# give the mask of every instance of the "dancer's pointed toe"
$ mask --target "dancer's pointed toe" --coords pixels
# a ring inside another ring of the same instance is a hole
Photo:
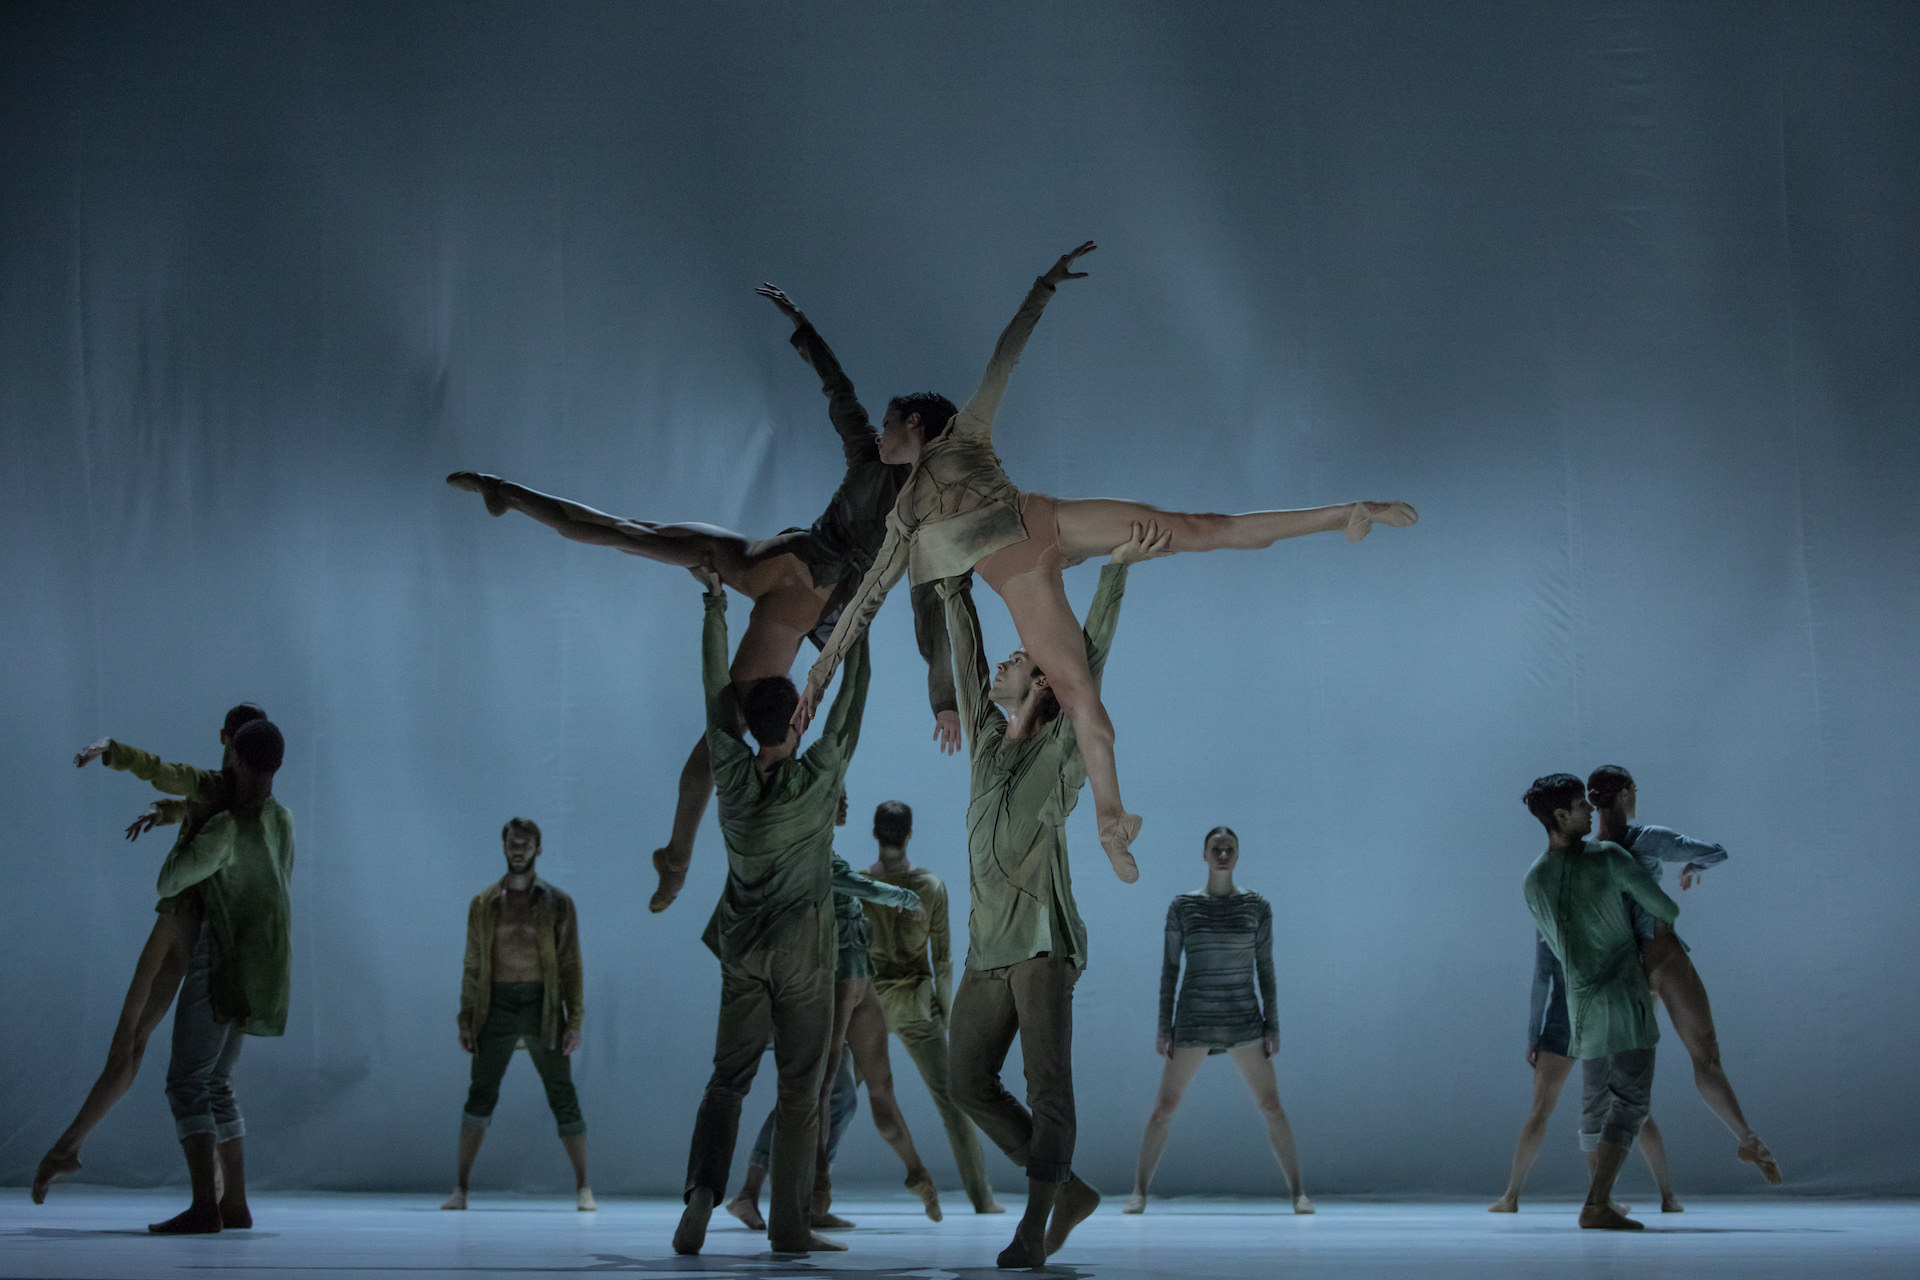
[[[1139,877],[1138,866],[1130,851],[1130,845],[1138,836],[1143,824],[1143,818],[1137,814],[1123,813],[1118,818],[1100,827],[1099,837],[1103,850],[1108,856],[1116,874],[1123,883],[1135,883]]]
[[[1748,1138],[1737,1150],[1737,1156],[1741,1161],[1754,1164],[1770,1185],[1779,1186],[1784,1182],[1782,1171],[1764,1143],[1756,1135]]]

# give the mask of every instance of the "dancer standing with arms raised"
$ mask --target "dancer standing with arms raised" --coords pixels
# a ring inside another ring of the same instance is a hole
[[[976,571],[1005,601],[1027,654],[1048,675],[1053,694],[1071,723],[1086,765],[1102,845],[1124,883],[1138,878],[1129,847],[1142,822],[1123,808],[1114,754],[1114,729],[1086,661],[1080,627],[1066,600],[1061,570],[1126,544],[1134,527],[1150,521],[1170,535],[1170,552],[1263,548],[1287,537],[1344,529],[1349,540],[1363,539],[1376,521],[1402,528],[1418,518],[1408,503],[1356,502],[1312,509],[1223,515],[1170,512],[1128,501],[1059,499],[1016,489],[993,450],[992,429],[1010,374],[1046,304],[1060,283],[1087,275],[1071,269],[1074,262],[1097,247],[1089,240],[1061,257],[1034,285],[998,342],[982,381],[963,410],[938,395],[899,398],[888,406],[879,445],[882,461],[914,466],[887,521],[886,538],[811,670],[794,721],[806,726],[847,647],[865,631],[892,586],[906,573],[916,585]]]

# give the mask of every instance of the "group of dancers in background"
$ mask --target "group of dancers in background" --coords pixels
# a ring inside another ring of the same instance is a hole
[[[699,1253],[716,1206],[765,1232],[775,1251],[834,1250],[829,1168],[861,1077],[877,1124],[931,1218],[941,1219],[938,1193],[895,1101],[886,1037],[902,1040],[935,1101],[974,1211],[998,1213],[974,1127],[1026,1171],[1028,1198],[1000,1266],[1041,1266],[1101,1199],[1073,1169],[1072,990],[1088,959],[1087,931],[1072,896],[1065,824],[1087,782],[1102,850],[1121,881],[1134,882],[1140,818],[1124,809],[1102,682],[1131,565],[1178,552],[1261,547],[1302,534],[1413,525],[1407,503],[1375,502],[1229,515],[1170,512],[1128,501],[1059,499],[1015,488],[994,453],[991,432],[1010,374],[1047,303],[1092,242],[1064,254],[1030,289],[964,408],[930,392],[893,397],[877,430],[823,339],[782,290],[758,290],[793,322],[792,344],[817,373],[846,456],[847,474],[814,526],[757,541],[717,527],[623,519],[489,475],[456,471],[447,483],[480,495],[494,516],[516,509],[567,536],[688,569],[704,586],[700,667],[707,725],[684,765],[669,842],[654,852],[656,913],[679,896],[709,795],[715,795],[729,874],[702,939],[720,960],[722,985],[712,1073],[696,1111],[676,1252]],[[180,824],[159,880],[163,900],[99,1081],[35,1175],[34,1198],[78,1167],[81,1141],[132,1082],[147,1041],[179,991],[167,1091],[191,1175],[193,1204],[155,1232],[199,1232],[250,1226],[232,1075],[243,1034],[280,1034],[288,1001],[292,824],[270,792],[285,742],[259,709],[243,703],[222,726],[223,769],[193,770],[104,739],[76,758],[129,770],[170,794],[127,831]],[[1536,1097],[1499,1210],[1513,1208],[1572,1060],[1587,1063],[1582,1135],[1596,1169],[1583,1226],[1632,1226],[1607,1195],[1626,1150],[1640,1134],[1667,1208],[1675,1209],[1657,1132],[1645,1121],[1657,993],[1692,1055],[1701,1090],[1771,1181],[1779,1170],[1742,1116],[1719,1063],[1705,991],[1669,925],[1677,909],[1656,885],[1661,862],[1683,857],[1682,888],[1725,853],[1656,827],[1633,827],[1632,780],[1601,770],[1590,806],[1579,780],[1554,774],[1527,794],[1553,842],[1526,882],[1541,939],[1528,1053]],[[471,902],[457,1034],[473,1065],[449,1210],[466,1208],[469,1178],[515,1047],[525,1046],[543,1080],[585,1211],[592,1209],[583,1118],[568,1066],[584,1026],[578,920],[573,900],[537,875],[539,827],[516,817],[501,832],[507,873]],[[1312,1213],[1270,1061],[1278,1046],[1269,904],[1234,883],[1238,837],[1222,826],[1205,835],[1206,886],[1169,907],[1157,1046],[1166,1061],[1125,1212],[1142,1212],[1174,1111],[1201,1061],[1224,1052],[1247,1080],[1299,1213]],[[944,884],[907,860],[912,811],[890,800],[874,812],[875,863],[861,875],[834,854],[872,671],[866,628],[900,576],[907,575],[940,749],[969,751],[967,955],[955,988]],[[774,1052],[777,1100],[739,1191],[726,1197],[742,1102],[767,1048]],[[1006,603],[1022,644],[998,664],[984,654],[972,586],[977,576]],[[1107,557],[1084,624],[1068,607],[1061,570]],[[1028,1095],[1016,1100],[1000,1078],[1017,1033]],[[727,590],[752,601],[747,624],[729,655]],[[787,675],[806,638],[821,650],[802,687]],[[799,749],[837,670],[842,679],[811,746]],[[1602,843],[1584,842],[1595,806],[1603,813]]]

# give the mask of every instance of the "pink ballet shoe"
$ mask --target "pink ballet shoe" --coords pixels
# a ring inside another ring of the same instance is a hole
[[[1142,816],[1123,812],[1119,818],[1102,826],[1099,835],[1102,848],[1109,858],[1116,874],[1123,883],[1135,883],[1139,877],[1138,865],[1130,852],[1130,845],[1136,839],[1143,824]]]
[[[1398,528],[1408,527],[1418,522],[1418,513],[1410,504],[1403,502],[1371,503],[1362,501],[1354,504],[1345,528],[1345,535],[1348,541],[1357,542],[1366,537],[1375,522]]]

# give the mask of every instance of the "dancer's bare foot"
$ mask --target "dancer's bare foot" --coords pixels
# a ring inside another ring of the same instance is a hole
[[[1046,1253],[1044,1233],[1037,1229],[1029,1229],[1023,1218],[1016,1230],[1012,1242],[996,1257],[996,1266],[1002,1269],[1033,1269],[1045,1266]]]
[[[909,1175],[905,1181],[906,1187],[920,1198],[927,1217],[934,1222],[941,1222],[943,1216],[935,1183],[929,1171],[923,1167],[915,1173]]]
[[[672,1238],[672,1247],[677,1255],[697,1255],[703,1246],[708,1224],[714,1204],[714,1198],[711,1192],[703,1188],[697,1188],[688,1194],[683,1214]]]
[[[1297,1215],[1312,1215],[1316,1213],[1316,1208],[1312,1201],[1305,1195],[1295,1196],[1292,1202],[1293,1212]]]
[[[1684,1212],[1684,1205],[1675,1198],[1669,1196],[1662,1199],[1661,1208],[1661,1213],[1679,1213]]]
[[[1784,1178],[1779,1166],[1764,1143],[1755,1135],[1751,1135],[1737,1149],[1738,1160],[1756,1165],[1763,1176],[1770,1185],[1778,1186],[1783,1184]]]
[[[148,1231],[155,1234],[211,1234],[220,1232],[222,1228],[221,1214],[217,1206],[211,1205],[205,1207],[193,1206],[165,1222],[149,1224]]]
[[[465,1188],[456,1188],[439,1207],[445,1211],[465,1211],[468,1207],[468,1194]]]
[[[1118,819],[1102,824],[1099,834],[1100,842],[1120,880],[1124,883],[1135,883],[1139,877],[1137,863],[1129,851],[1131,843],[1137,838],[1143,824],[1142,816],[1122,812]]]
[[[976,1215],[996,1215],[1005,1213],[1006,1209],[990,1197],[984,1204],[974,1205],[974,1211]]]
[[[1643,1224],[1620,1213],[1611,1203],[1605,1206],[1583,1205],[1578,1220],[1580,1228],[1589,1229],[1620,1230],[1644,1230]]]
[[[1345,528],[1345,536],[1349,542],[1358,542],[1367,536],[1376,522],[1399,528],[1408,527],[1417,522],[1418,516],[1414,508],[1405,502],[1363,502],[1354,503]]]
[[[690,856],[679,855],[671,846],[663,846],[652,852],[652,863],[660,878],[659,886],[650,898],[649,911],[656,914],[664,911],[671,905],[684,885],[690,862]]]
[[[79,1171],[82,1167],[76,1153],[64,1153],[57,1150],[48,1150],[39,1163],[31,1187],[32,1202],[36,1204],[44,1203],[48,1190],[53,1182]]]
[[[816,1230],[852,1230],[857,1226],[854,1222],[834,1213],[828,1208],[817,1208],[810,1213],[810,1226]]]
[[[445,479],[450,486],[481,495],[489,514],[498,517],[511,508],[500,495],[501,478],[493,475],[468,471],[456,471]]]
[[[1062,1185],[1056,1197],[1045,1235],[1045,1249],[1047,1256],[1057,1252],[1064,1244],[1070,1232],[1096,1209],[1101,1199],[1100,1194],[1077,1175],[1071,1175],[1068,1181]]]
[[[241,1230],[250,1229],[253,1224],[249,1206],[244,1202],[231,1202],[223,1200],[218,1204],[222,1228],[226,1230]]]
[[[1489,1206],[1488,1213],[1517,1213],[1519,1203],[1517,1196],[1505,1195]]]
[[[1123,1214],[1134,1215],[1143,1214],[1147,1203],[1147,1198],[1145,1194],[1136,1190],[1130,1195],[1121,1208]]]
[[[804,1241],[783,1242],[770,1240],[769,1245],[772,1252],[793,1254],[811,1252],[845,1251],[849,1248],[846,1244],[828,1239],[817,1234],[810,1233]]]
[[[591,1189],[587,1187],[577,1188],[576,1199],[576,1210],[582,1212],[597,1212],[597,1203]]]
[[[725,1210],[753,1231],[766,1231],[766,1224],[756,1201],[743,1192],[726,1203]]]

